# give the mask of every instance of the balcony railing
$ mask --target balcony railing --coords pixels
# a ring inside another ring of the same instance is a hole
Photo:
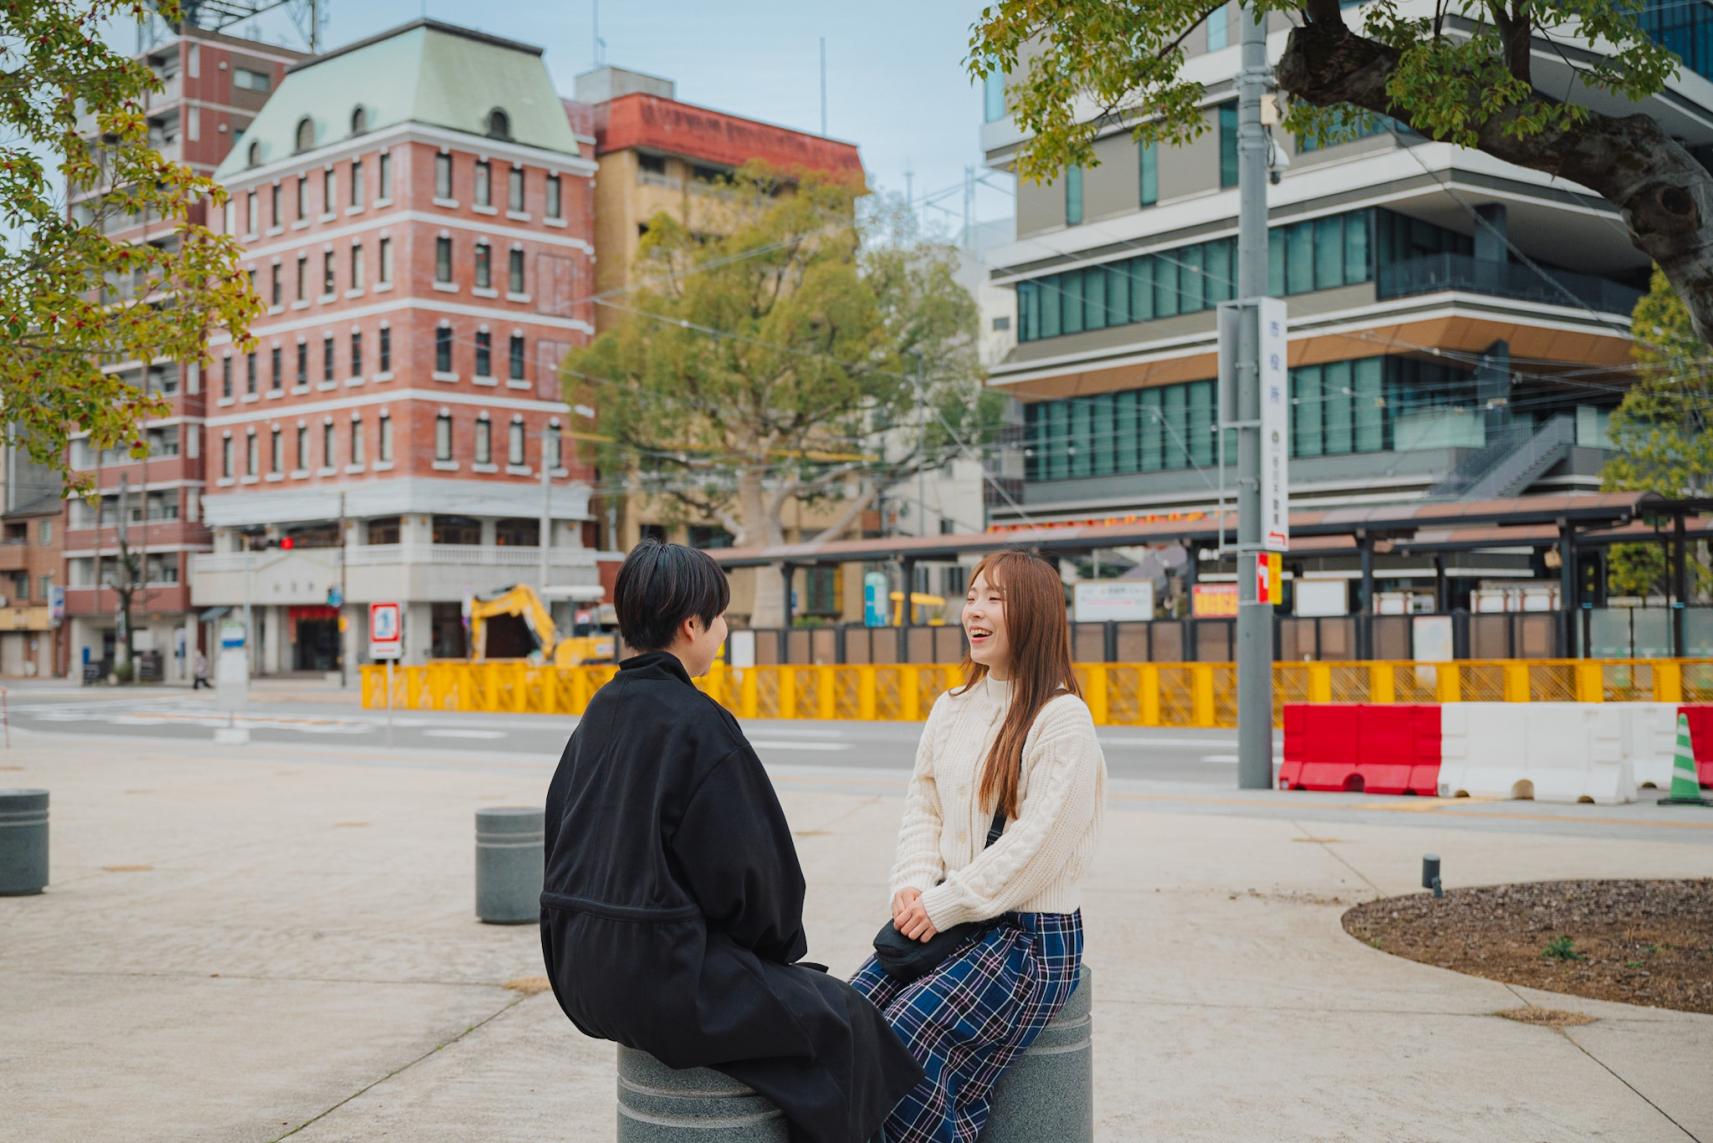
[[[540,554],[536,546],[508,546],[409,544],[367,544],[345,548],[347,566],[451,566],[532,568],[539,566]],[[279,552],[193,554],[191,561],[191,573],[244,572],[253,559],[258,569],[281,559]],[[556,547],[549,551],[549,563],[556,567],[593,567],[595,551],[583,548]],[[297,548],[292,556],[316,558],[332,563],[337,561],[339,549],[335,547]]]
[[[1643,292],[1596,276],[1545,268],[1538,272],[1527,265],[1479,260],[1469,255],[1445,253],[1399,261],[1379,268],[1378,297],[1387,300],[1443,291],[1462,291],[1572,308],[1585,306],[1603,314],[1629,316]]]

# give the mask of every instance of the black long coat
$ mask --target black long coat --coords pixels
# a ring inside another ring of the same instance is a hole
[[[541,931],[546,968],[561,1007],[582,1032],[649,1052],[673,1067],[712,1066],[774,1100],[790,1119],[792,1143],[860,1143],[878,1131],[891,1107],[920,1080],[920,1068],[873,1006],[841,980],[798,962],[807,948],[801,921],[805,884],[788,826],[769,779],[731,714],[695,689],[677,657],[655,652],[624,661],[616,678],[596,693],[564,752],[546,802],[546,853]]]

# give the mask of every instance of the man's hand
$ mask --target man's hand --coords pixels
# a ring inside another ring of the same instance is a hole
[[[905,908],[901,916],[895,919],[894,924],[898,931],[907,938],[925,943],[938,934],[919,899],[920,893],[916,895]]]

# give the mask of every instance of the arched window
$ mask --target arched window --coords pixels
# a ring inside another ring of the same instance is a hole
[[[259,141],[252,141],[248,147],[247,156],[247,162],[250,167],[254,167],[260,165],[260,148]]]
[[[511,135],[508,115],[504,110],[496,108],[489,112],[487,124],[487,134],[491,137],[499,139],[510,139]]]
[[[306,116],[297,124],[295,139],[295,150],[300,153],[312,149],[315,145],[313,120]]]
[[[351,117],[351,134],[356,135],[364,133],[367,129],[367,119],[366,110],[360,105],[353,110]]]

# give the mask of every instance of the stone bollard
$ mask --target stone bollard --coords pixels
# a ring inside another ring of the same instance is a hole
[[[787,1143],[788,1127],[782,1112],[769,1101],[721,1073],[707,1068],[672,1069],[648,1054],[621,1046],[618,1050],[618,1143]],[[993,1095],[990,1114],[980,1143],[1093,1143],[1092,1020],[1092,972],[1085,964],[1080,971],[1079,984],[1063,1010],[1040,1034],[1025,1055],[1007,1069]]]
[[[788,1143],[788,1121],[774,1104],[721,1072],[707,1068],[672,1069],[649,1054],[622,1046],[618,1047],[618,1143]]]
[[[540,897],[543,885],[544,845],[544,809],[523,807],[494,807],[476,811],[476,911],[480,922],[499,924],[537,923],[540,916]]]
[[[36,789],[0,789],[0,897],[40,894],[48,882],[48,847],[49,791]]]
[[[1058,1016],[1041,1033],[1022,1058],[1016,1061],[1003,1075],[992,1096],[990,1116],[980,1138],[981,1143],[1034,1143],[1049,1139],[1064,1143],[1091,1143],[1093,1136],[1092,1030],[1092,971],[1085,965],[1081,968],[1078,986]]]

